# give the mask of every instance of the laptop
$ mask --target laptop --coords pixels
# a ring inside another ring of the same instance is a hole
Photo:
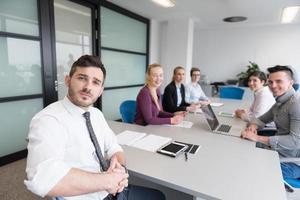
[[[226,135],[231,136],[240,137],[242,129],[244,128],[240,127],[236,127],[231,125],[225,124],[220,124],[211,106],[212,105],[204,105],[206,106],[201,106],[201,108],[206,119],[208,125],[212,132]]]

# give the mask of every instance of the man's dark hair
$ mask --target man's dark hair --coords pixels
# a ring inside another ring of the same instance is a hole
[[[192,76],[193,72],[196,72],[194,71],[199,72],[200,72],[200,69],[195,67],[193,67],[190,72],[190,76]]]
[[[267,69],[270,74],[277,72],[282,71],[286,72],[291,79],[293,79],[293,71],[287,66],[275,65],[277,66],[271,67]]]
[[[260,71],[255,71],[249,74],[251,75],[248,76],[248,80],[249,80],[251,76],[258,77],[256,78],[260,79],[260,81],[264,81],[266,83],[267,82],[267,78],[264,72]]]
[[[99,57],[97,56],[87,55],[83,55],[75,61],[72,65],[71,69],[69,73],[69,75],[71,78],[76,71],[77,67],[93,67],[100,68],[103,74],[103,81],[105,80],[106,74],[106,70]]]

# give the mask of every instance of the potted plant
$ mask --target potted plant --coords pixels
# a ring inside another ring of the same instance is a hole
[[[258,65],[254,62],[249,61],[249,65],[247,66],[247,70],[244,72],[240,72],[242,73],[237,74],[237,76],[239,79],[239,86],[243,86],[247,87],[248,85],[248,79],[249,75],[255,71],[256,71],[260,70]]]

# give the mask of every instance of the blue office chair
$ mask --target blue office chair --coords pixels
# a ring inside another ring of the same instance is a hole
[[[244,91],[245,90],[237,87],[220,87],[220,98],[238,99],[241,100],[243,97]]]
[[[300,179],[297,179],[287,178],[285,179],[284,179],[288,184],[295,188],[300,188]],[[281,158],[280,162],[298,162],[299,160],[299,158]]]
[[[300,188],[300,180],[298,179],[292,179],[288,178],[283,180],[285,180],[285,181],[293,187],[296,188]]]
[[[134,121],[135,116],[136,112],[136,101],[132,100],[124,100],[126,101],[122,102],[119,109],[122,117],[122,121],[126,123],[133,123]]]
[[[293,84],[293,87],[296,92],[299,88],[299,85],[300,84],[297,83]]]

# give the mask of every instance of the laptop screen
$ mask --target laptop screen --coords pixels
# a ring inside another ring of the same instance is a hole
[[[211,129],[211,130],[215,130],[219,125],[219,122],[215,114],[210,105],[205,105],[207,106],[202,106],[201,108],[209,125]]]

